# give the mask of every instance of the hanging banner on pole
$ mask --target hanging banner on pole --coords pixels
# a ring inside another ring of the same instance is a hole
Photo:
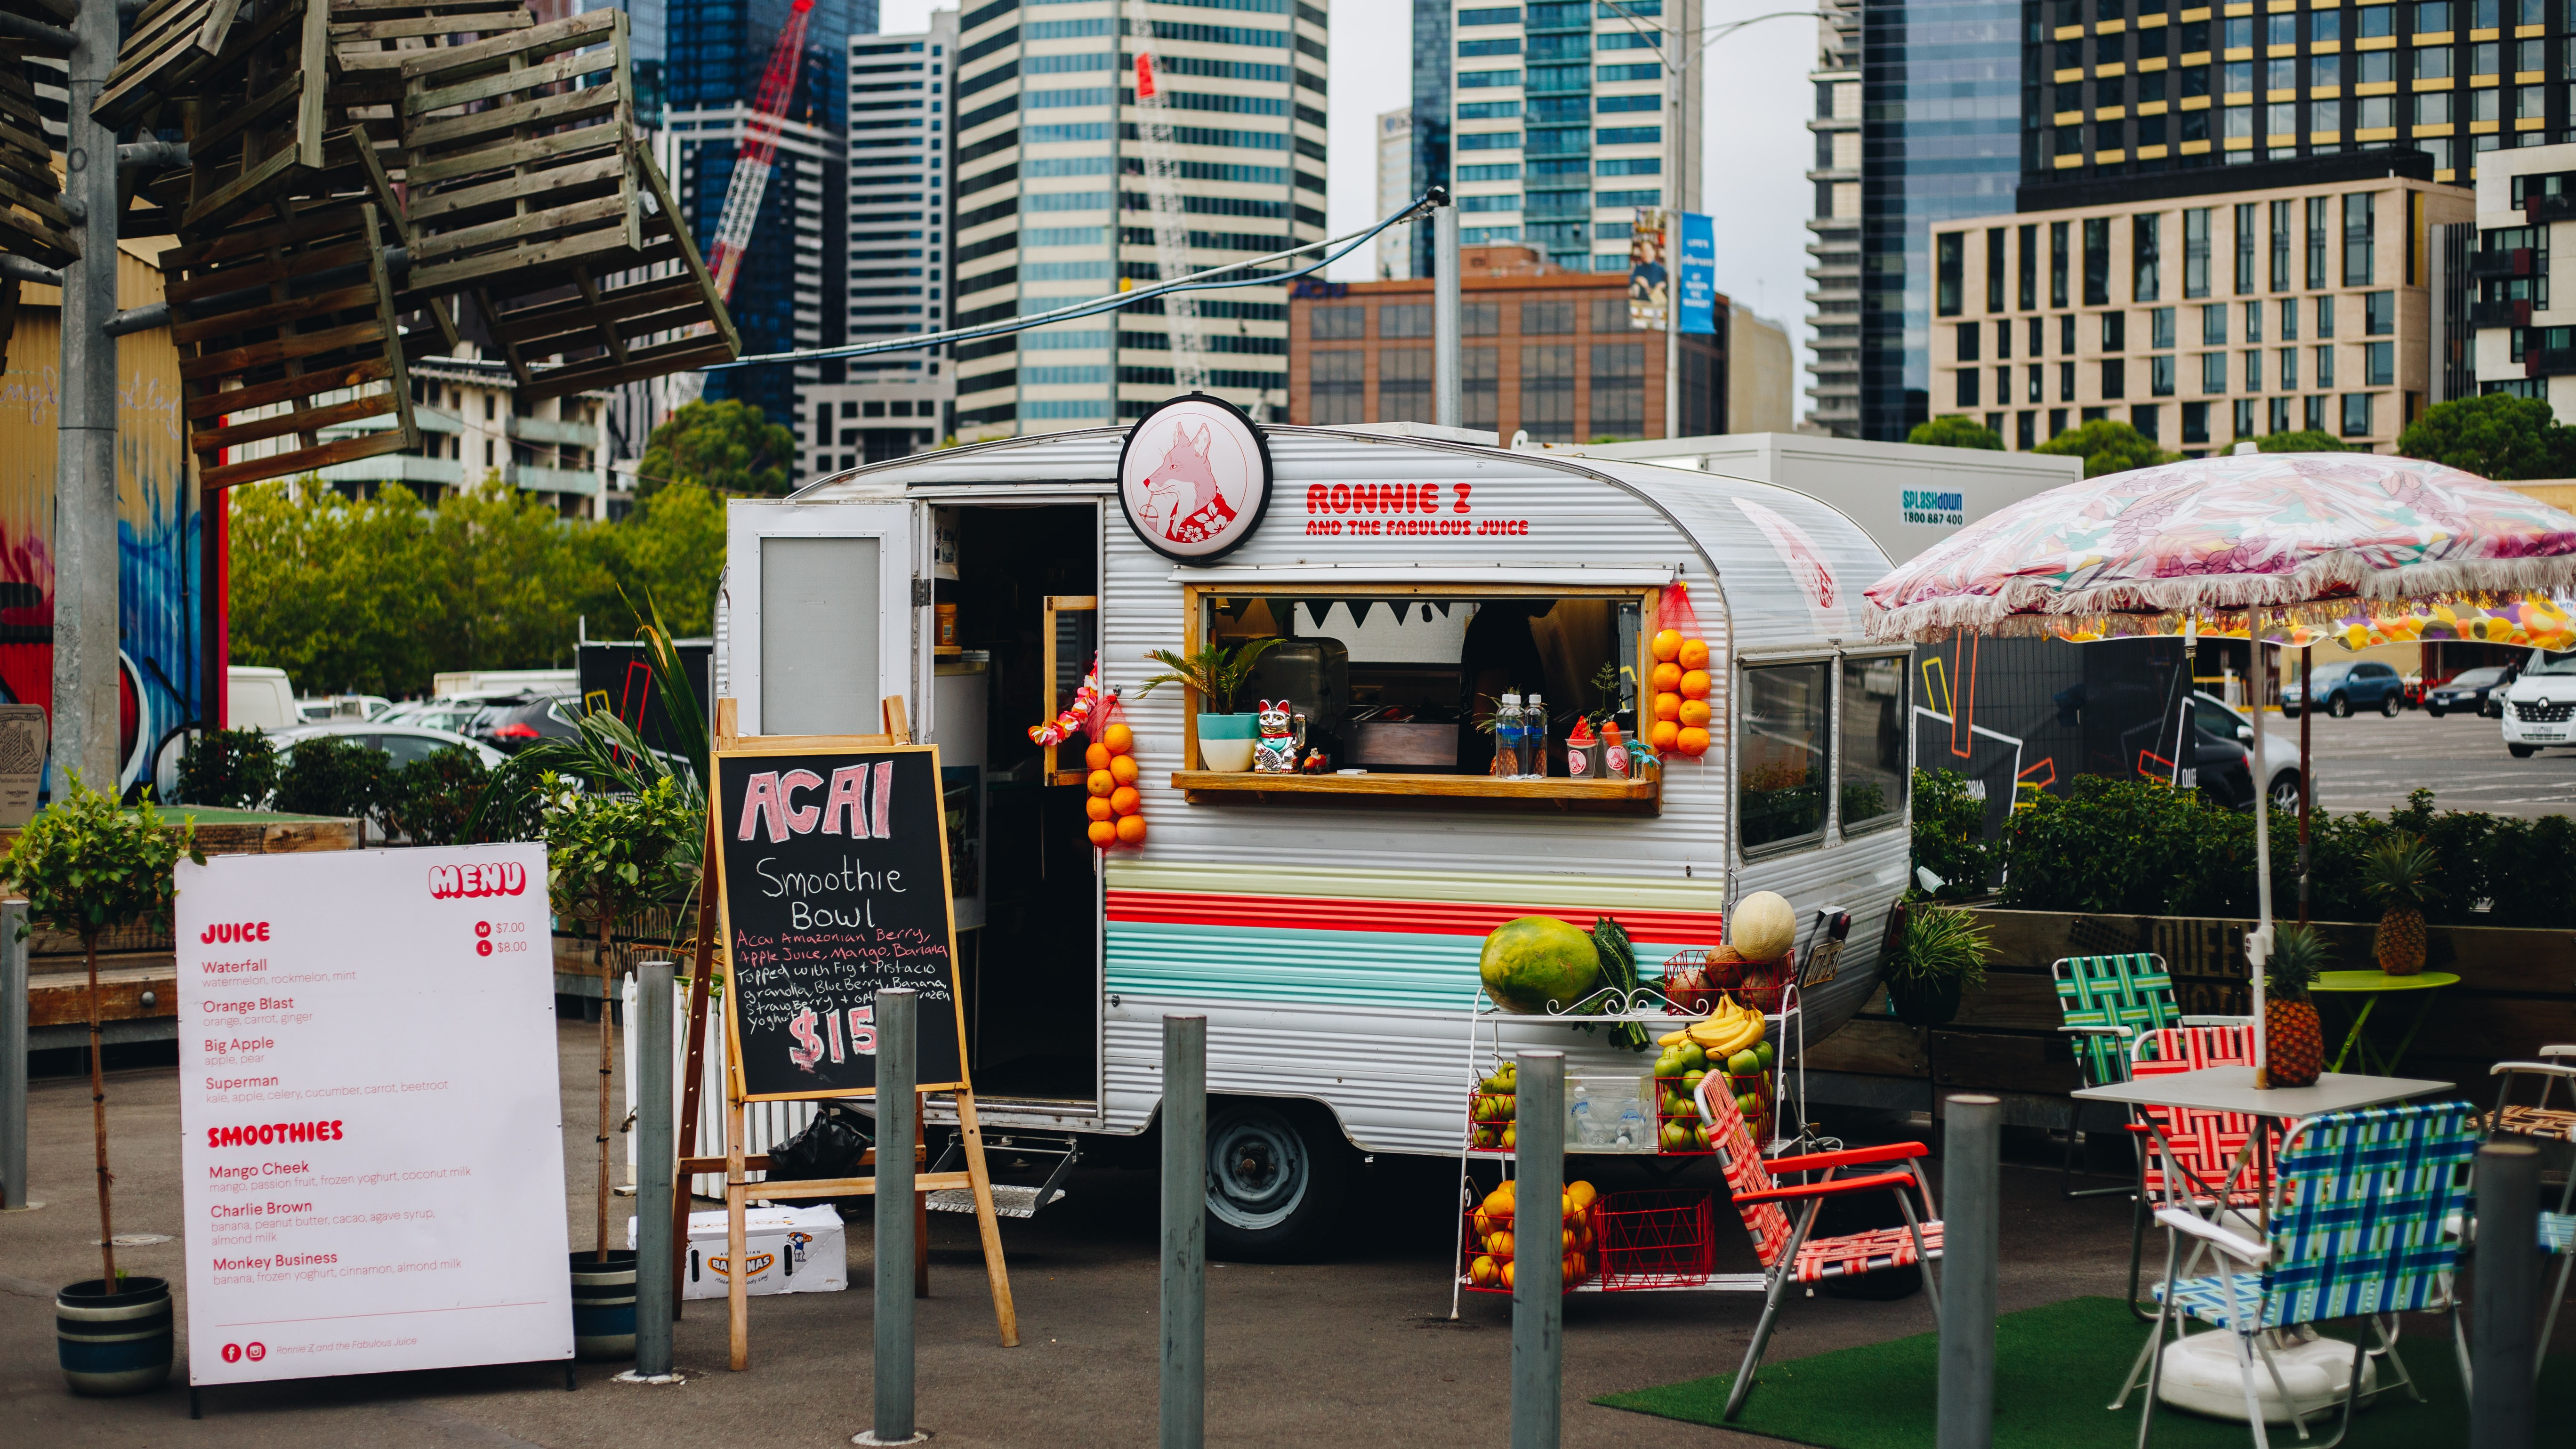
[[[1679,214],[1679,332],[1711,336],[1715,331],[1714,249],[1713,217],[1702,214]]]
[[[1631,329],[1661,331],[1667,326],[1667,310],[1670,304],[1670,282],[1667,264],[1668,249],[1667,212],[1659,208],[1637,208],[1632,232],[1629,289]]]

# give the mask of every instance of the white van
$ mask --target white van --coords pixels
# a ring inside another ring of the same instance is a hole
[[[2516,758],[2529,758],[2542,748],[2576,746],[2576,652],[2532,651],[2516,677],[2508,684],[2492,692],[2490,697],[2501,697],[2501,732],[2510,754]]]
[[[229,665],[226,721],[231,728],[255,727],[264,730],[276,730],[303,723],[297,697],[286,671],[279,668]]]

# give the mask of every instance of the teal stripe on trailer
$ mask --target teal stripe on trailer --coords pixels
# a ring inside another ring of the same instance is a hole
[[[1107,989],[1114,994],[1281,1004],[1315,1004],[1450,1011],[1464,1010],[1478,987],[1482,938],[1456,935],[1275,929],[1255,931],[1237,927],[1112,921],[1107,928]],[[1665,960],[1684,946],[1639,942],[1635,947],[1642,976],[1652,981]]]

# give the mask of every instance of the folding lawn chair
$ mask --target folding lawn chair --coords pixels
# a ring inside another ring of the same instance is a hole
[[[1709,1086],[1726,1080],[1714,1072],[1695,1089],[1699,1109],[1720,1152],[1733,1203],[1750,1234],[1766,1278],[1765,1306],[1721,1418],[1732,1419],[1748,1394],[1769,1335],[1791,1287],[1920,1264],[1926,1291],[1938,1320],[1938,1290],[1930,1263],[1941,1256],[1943,1226],[1920,1161],[1930,1150],[1922,1143],[1902,1143],[1763,1159],[1732,1096],[1724,1090],[1711,1094]],[[1906,1226],[1824,1238],[1811,1236],[1824,1197],[1875,1191],[1893,1192]],[[1855,1177],[1836,1176],[1846,1168],[1902,1163],[1902,1167]],[[1822,1175],[1802,1184],[1782,1185],[1779,1176]],[[1784,1204],[1804,1202],[1794,1224]],[[1922,1211],[1919,1217],[1907,1189],[1921,1195]]]
[[[2258,1120],[2250,1116],[2160,1105],[2138,1107],[2131,1129],[2138,1136],[2139,1167],[2128,1293],[2132,1313],[2143,1322],[2152,1316],[2141,1308],[2138,1295],[2146,1220],[2159,1207],[2184,1206],[2210,1217],[2259,1206],[2271,1183],[2259,1177],[2261,1155],[2248,1156],[2243,1150]],[[2251,1026],[2172,1027],[2146,1032],[2133,1043],[2132,1076],[2146,1078],[2219,1066],[2251,1064]],[[2278,1125],[2265,1125],[2273,1147],[2278,1145]]]
[[[2071,1036],[2083,1088],[2113,1085],[2129,1080],[2132,1049],[2139,1034],[2178,1025],[2250,1025],[2250,1017],[2184,1016],[2179,1010],[2163,958],[2150,952],[2061,958],[2050,966],[2062,1013],[2060,1032]],[[2074,1190],[2070,1185],[2080,1144],[2082,1104],[2070,1104],[2067,1148],[2061,1172],[2061,1195],[2067,1198],[2114,1195],[2133,1191],[2132,1187]]]
[[[2497,1063],[2490,1074],[2502,1078],[2495,1107],[2483,1123],[2489,1137],[2518,1136],[2540,1143],[2576,1143],[2576,1045],[2543,1045],[2538,1061]],[[2557,1317],[2556,1306],[2566,1298],[2571,1274],[2576,1272],[2576,1251],[2571,1251],[2567,1238],[2576,1230],[2576,1163],[2571,1163],[2556,1211],[2541,1213],[2543,1237],[2562,1259],[2539,1340],[2536,1361],[2545,1360]],[[2536,1101],[2530,1106],[2515,1106],[2511,1100],[2517,1077],[2536,1076],[2540,1084]],[[2566,1083],[2570,1106],[2551,1107],[2552,1088],[2557,1083]]]
[[[2155,1329],[2111,1408],[2117,1411],[2144,1377],[2140,1449],[2149,1443],[2171,1323],[2179,1343],[2194,1319],[2231,1333],[2256,1447],[2269,1449],[2256,1376],[2258,1363],[2289,1410],[2301,1440],[2309,1438],[2307,1418],[2340,1404],[2343,1412],[2334,1437],[2316,1449],[2332,1449],[2349,1429],[2367,1355],[2376,1352],[2412,1397],[2422,1398],[2395,1347],[2400,1313],[2448,1312],[2466,1379],[2467,1355],[2452,1282],[2459,1243],[2444,1227],[2446,1216],[2464,1204],[2466,1174],[2479,1140],[2473,1108],[2457,1101],[2393,1106],[2319,1116],[2294,1125],[2283,1143],[2266,1236],[2254,1236],[2183,1206],[2161,1206],[2155,1216],[2169,1228],[2167,1279],[2155,1289],[2161,1306]],[[2381,1346],[2358,1337],[2342,1390],[2321,1401],[2301,1404],[2284,1383],[2270,1332],[2350,1318],[2368,1318]],[[2208,1276],[2181,1276],[2184,1239],[2238,1265]]]

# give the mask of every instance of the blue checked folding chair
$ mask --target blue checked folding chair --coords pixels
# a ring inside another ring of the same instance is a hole
[[[2350,1426],[2365,1356],[2376,1351],[2410,1397],[2422,1398],[2396,1350],[2399,1313],[2449,1312],[2465,1381],[2468,1360],[2453,1288],[2458,1240],[2444,1230],[2445,1216],[2464,1204],[2467,1173],[2482,1133],[2475,1113],[2466,1102],[2437,1102],[2329,1114],[2297,1123],[2284,1139],[2265,1237],[2259,1240],[2184,1207],[2162,1207],[2155,1216],[2170,1229],[2167,1280],[2157,1286],[2158,1324],[2111,1408],[2118,1410],[2144,1377],[2146,1392],[2139,1447],[2149,1444],[2170,1323],[2178,1343],[2194,1320],[2232,1334],[2255,1445],[2269,1449],[2256,1373],[2267,1374],[2303,1440],[2309,1438],[2307,1419],[2341,1404],[2336,1435],[2318,1449],[2334,1449]],[[2274,1331],[2352,1317],[2369,1319],[2379,1347],[2360,1335],[2341,1393],[2303,1404],[2289,1392],[2272,1353]],[[2196,1256],[2213,1250],[2223,1263],[2219,1274],[2183,1278],[2179,1272],[2184,1239],[2192,1239]]]
[[[2071,1036],[2083,1088],[2113,1085],[2131,1080],[2130,1062],[2134,1043],[2142,1034],[2177,1025],[2248,1025],[2250,1017],[2183,1016],[2175,1000],[2170,976],[2162,957],[2151,952],[2060,958],[2050,969],[2062,1012],[2060,1032]],[[2061,1193],[2064,1198],[2121,1195],[2140,1191],[2134,1185],[2076,1191],[2070,1186],[2081,1141],[2083,1106],[2070,1103],[2067,1147],[2061,1173]]]

